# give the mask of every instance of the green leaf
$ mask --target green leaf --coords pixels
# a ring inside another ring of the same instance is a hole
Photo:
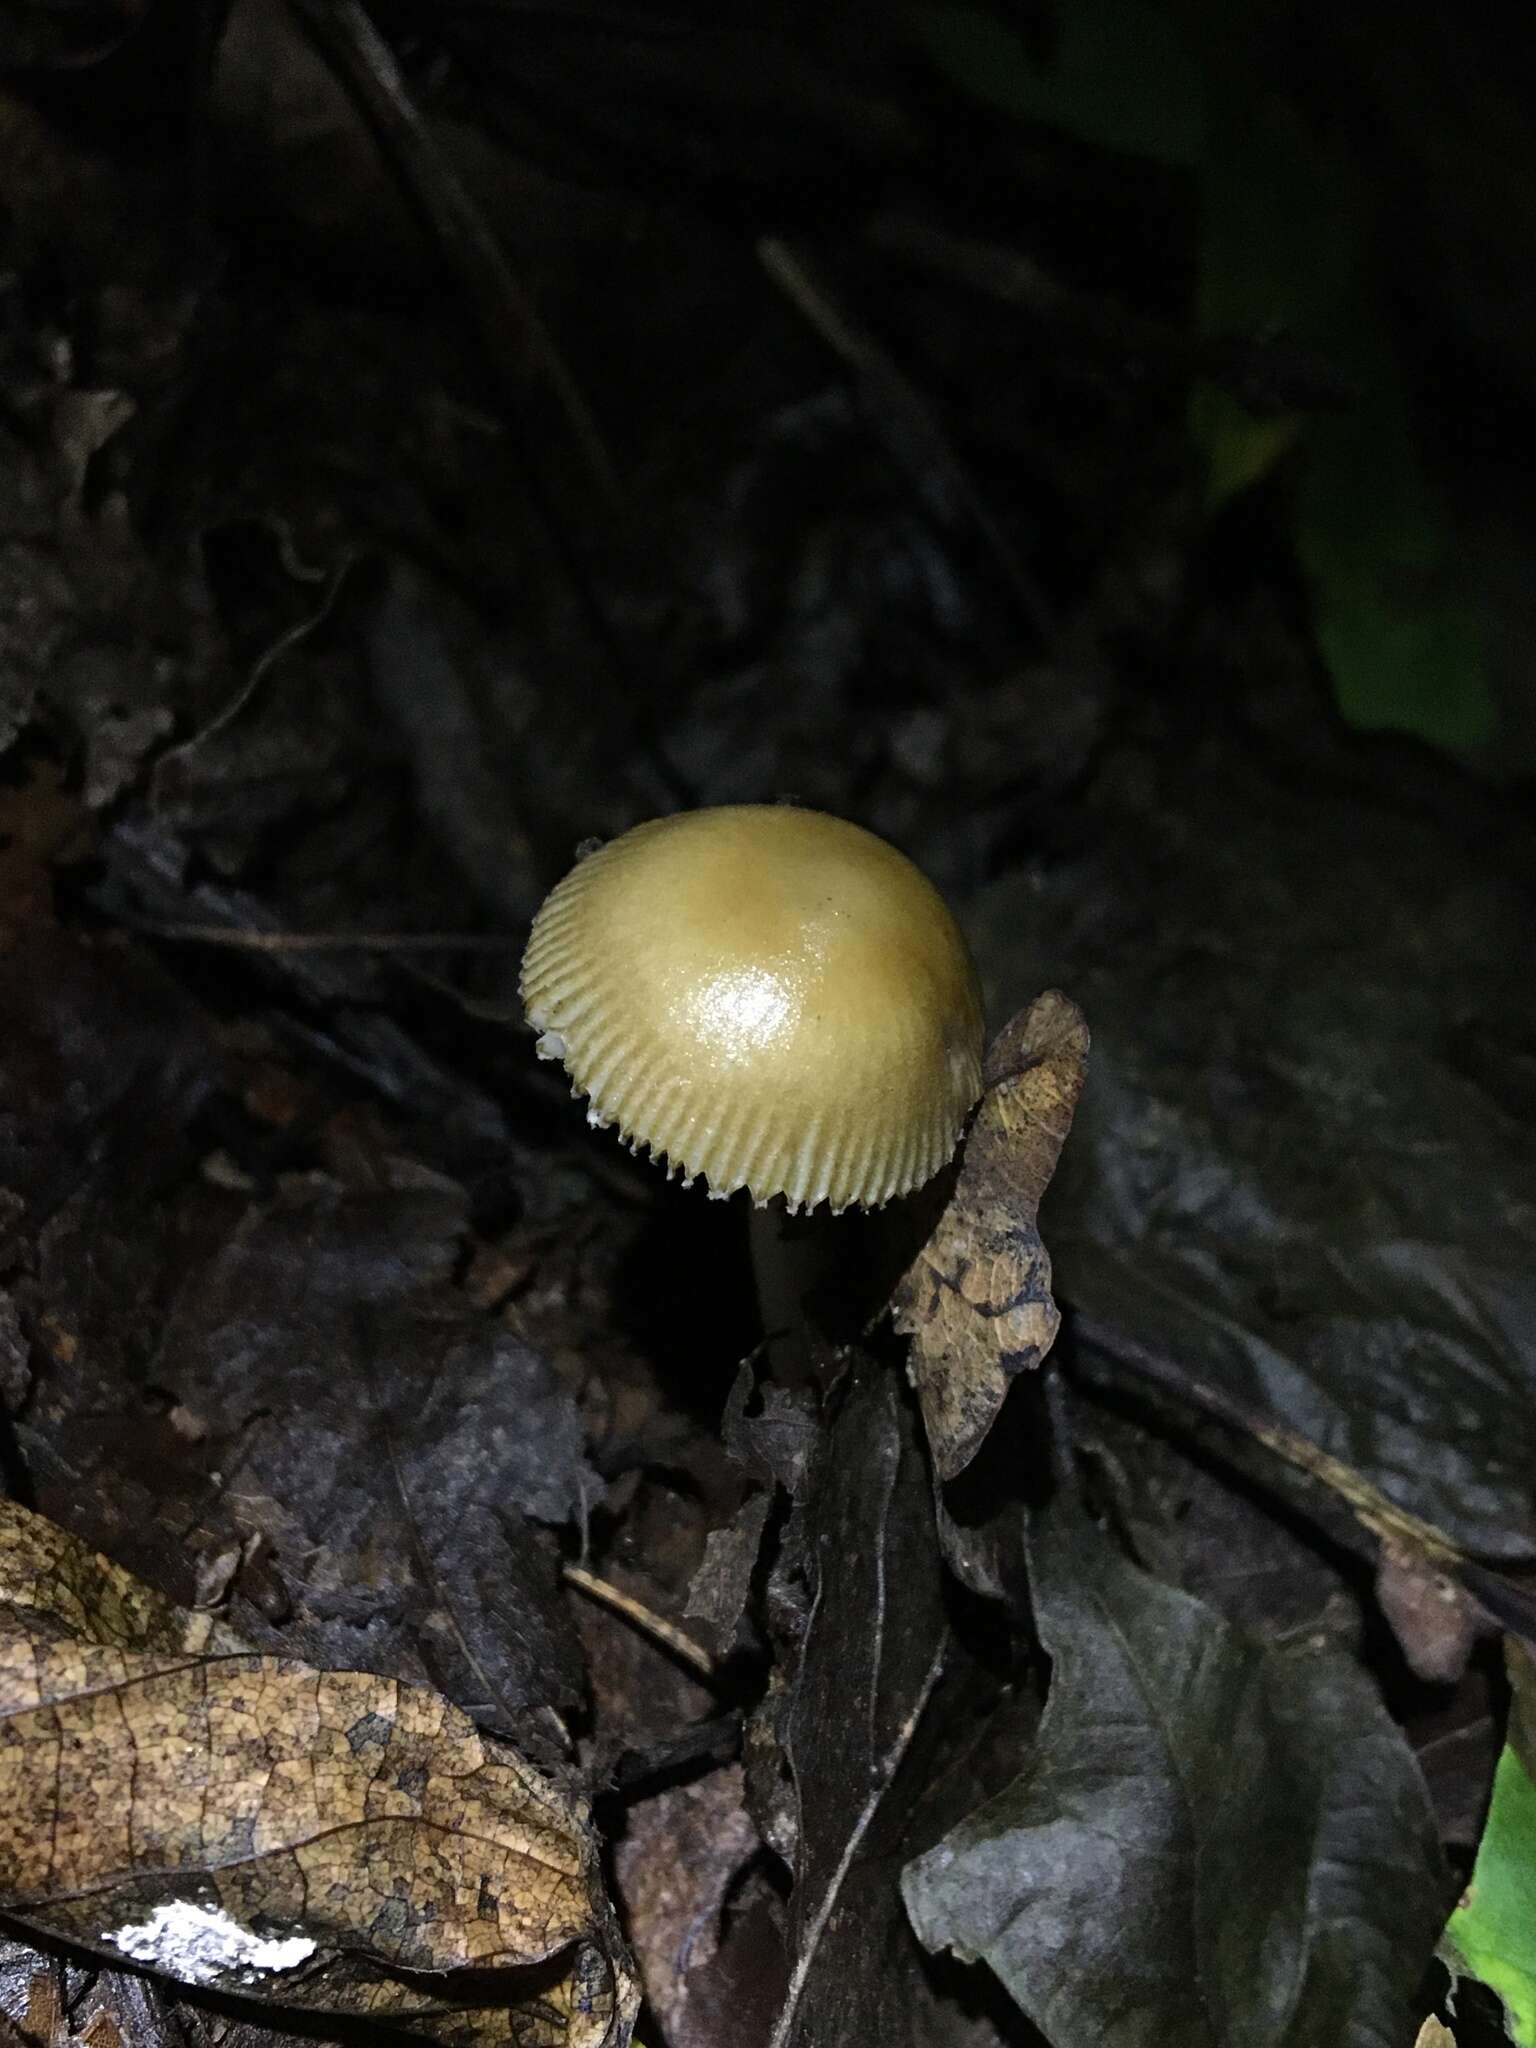
[[[1189,418],[1192,435],[1205,460],[1205,506],[1213,513],[1267,476],[1296,443],[1299,423],[1294,414],[1282,413],[1262,418],[1249,411],[1227,393],[1214,385],[1200,385],[1191,396]]]
[[[1489,1986],[1502,2000],[1512,2039],[1522,2048],[1536,2048],[1536,1786],[1512,1748],[1506,1748],[1499,1759],[1490,1810],[1468,1890],[1446,1928],[1445,1943],[1450,1961]]]
[[[1313,591],[1315,632],[1344,718],[1358,730],[1403,730],[1457,755],[1478,755],[1494,738],[1495,716],[1481,621],[1472,604],[1435,583],[1425,587],[1403,574],[1401,563],[1351,560],[1331,509],[1347,501],[1349,477],[1341,479],[1320,461],[1297,521],[1297,551]],[[1331,512],[1319,518],[1305,508],[1324,502]]]
[[[1020,36],[995,15],[979,7],[916,0],[905,9],[908,26],[944,72],[976,98],[1017,119],[1059,127],[1082,140],[1115,151],[1182,166],[1197,162],[1202,154],[1205,113],[1205,78],[1177,23],[1161,9],[1142,0],[1066,0],[1058,15],[1056,45],[1050,62],[1041,63]]]
[[[1357,728],[1406,730],[1454,752],[1473,753],[1491,741],[1495,720],[1482,628],[1445,511],[1422,461],[1408,386],[1373,261],[1374,224],[1364,186],[1349,159],[1312,136],[1296,112],[1271,94],[1226,107],[1204,180],[1199,324],[1206,335],[1279,332],[1311,346],[1357,387],[1353,403],[1302,425],[1294,505],[1296,553],[1311,590],[1318,643],[1344,717]],[[1296,423],[1249,418],[1236,405],[1196,394],[1190,427],[1206,461],[1208,504],[1218,505],[1273,466]]]
[[[1441,1955],[1452,1972],[1473,1975],[1496,1992],[1504,2007],[1506,2025],[1519,2048],[1536,2048],[1536,1788],[1531,1773],[1536,1757],[1536,1665],[1520,1641],[1509,1637],[1504,1650],[1512,1694],[1507,1743],[1497,1767],[1493,1795],[1470,1884],[1444,1935]]]
[[[1061,2048],[1393,2048],[1410,2029],[1409,2001],[1439,1928],[1442,1875],[1434,1822],[1416,1764],[1364,1674],[1336,1654],[1267,1650],[1236,1633],[1212,1608],[1139,1572],[1094,1527],[1057,1504],[1030,1545],[1040,1635],[1053,1660],[1052,1685],[1036,1748],[1019,1777],[903,1873],[908,1916],[924,1945],[988,1961],[1027,2016]]]

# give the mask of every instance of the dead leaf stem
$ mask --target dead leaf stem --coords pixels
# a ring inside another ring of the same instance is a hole
[[[580,1566],[568,1563],[563,1568],[564,1578],[575,1588],[619,1614],[680,1658],[707,1680],[713,1681],[717,1674],[716,1660],[709,1651],[678,1627],[614,1585]]]

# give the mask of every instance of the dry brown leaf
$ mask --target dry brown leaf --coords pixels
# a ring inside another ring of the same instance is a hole
[[[629,1931],[651,2010],[671,2041],[676,2036],[690,1996],[691,1980],[713,1960],[719,1950],[726,1896],[761,1843],[744,1804],[744,1773],[739,1765],[731,1764],[635,1804],[629,1812],[625,1834],[616,1851],[617,1880],[629,1907]]]
[[[893,1301],[897,1328],[912,1337],[911,1367],[937,1469],[944,1480],[955,1478],[979,1449],[1017,1373],[1039,1366],[1054,1341],[1060,1318],[1050,1290],[1050,1260],[1037,1229],[1037,1208],[1057,1164],[1085,1078],[1089,1033],[1081,1012],[1067,996],[1054,990],[1043,993],[999,1034],[988,1050],[984,1072],[985,1090],[952,1197],[932,1236],[898,1286]]]
[[[597,1873],[597,1848],[583,1806],[432,1691],[358,1672],[328,1672],[252,1653],[220,1623],[179,1609],[41,1518],[0,1501],[0,1907],[37,1927],[194,1983],[292,2005],[400,2021],[444,2039],[517,2042],[519,2048],[622,2048],[638,2001]],[[530,1970],[536,1980],[505,1979],[506,2006],[487,2005],[504,1987],[478,1979],[459,1987],[439,1973]],[[432,1973],[436,1982],[403,1982],[400,1973]]]
[[[1411,1546],[1383,1536],[1377,1567],[1376,1598],[1413,1674],[1428,1683],[1457,1684],[1464,1673],[1481,1631],[1488,1627],[1476,1604],[1451,1571],[1439,1569]]]

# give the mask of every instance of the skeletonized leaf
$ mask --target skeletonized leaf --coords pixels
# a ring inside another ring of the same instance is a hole
[[[1442,1874],[1432,1812],[1412,1755],[1362,1672],[1335,1653],[1265,1649],[1236,1633],[1212,1609],[1133,1568],[1085,1519],[1057,1504],[1030,1545],[1040,1635],[1054,1662],[1051,1689],[1035,1750],[1022,1774],[904,1872],[910,1919],[926,1946],[984,1959],[1057,2048],[1316,2048],[1395,2048],[1411,2024],[1406,2001],[1429,1957],[1442,1905]]]
[[[1085,1078],[1089,1036],[1083,1015],[1069,998],[1055,990],[1045,992],[999,1034],[986,1055],[984,1096],[967,1144],[955,1191],[933,1235],[898,1286],[894,1299],[897,1328],[912,1336],[912,1368],[939,1476],[951,1480],[969,1463],[987,1434],[1016,1373],[1038,1367],[1054,1341],[1060,1318],[1051,1294],[1050,1260],[1037,1229],[1038,1204],[1054,1172]]]
[[[326,1671],[249,1652],[227,1631],[175,1608],[53,1526],[10,1503],[0,1503],[0,1906],[35,1926],[191,1982],[301,2006],[408,2022],[441,2038],[514,2041],[522,2048],[614,2048],[628,2038],[636,1998],[597,1875],[596,1847],[582,1806],[434,1692],[368,1674]],[[533,1971],[532,1988],[510,1979],[507,2010],[484,2011],[487,1985],[406,1984],[396,1972]]]

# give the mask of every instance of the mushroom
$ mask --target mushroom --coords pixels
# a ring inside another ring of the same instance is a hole
[[[588,854],[553,890],[534,919],[519,986],[540,1057],[561,1060],[593,1126],[615,1126],[632,1151],[644,1148],[687,1184],[701,1177],[717,1199],[747,1189],[755,1206],[782,1197],[788,1210],[874,1208],[921,1187],[949,1161],[980,1090],[983,1023],[978,983],[964,940],[938,892],[908,859],[875,835],[837,817],[779,804],[703,809],[645,822]]]

